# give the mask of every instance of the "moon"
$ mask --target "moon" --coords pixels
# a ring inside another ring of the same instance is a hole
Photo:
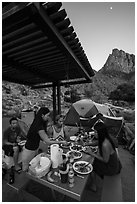
[[[110,7],[110,11],[111,10],[114,8]]]

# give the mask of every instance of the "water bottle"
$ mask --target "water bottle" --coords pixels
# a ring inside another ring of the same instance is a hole
[[[74,185],[74,172],[72,168],[71,170],[69,170],[68,176],[69,182],[69,186],[71,189]]]

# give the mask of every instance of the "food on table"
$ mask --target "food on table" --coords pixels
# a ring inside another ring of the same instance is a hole
[[[67,153],[69,157],[70,156],[74,157],[74,159],[78,159],[82,157],[82,153],[81,152],[72,150],[73,151],[70,151]]]
[[[88,149],[91,149],[93,153],[96,153],[98,149],[98,146],[92,147],[93,146],[88,147],[90,146],[85,146],[84,148],[83,146],[83,151],[86,153],[88,153]]]
[[[84,163],[80,163],[75,165],[76,170],[78,170],[80,172],[88,172],[90,168],[91,167],[86,166],[86,168]]]
[[[75,145],[75,144],[71,146],[70,149],[76,151],[82,151],[82,146],[80,145]]]
[[[93,168],[91,164],[87,164],[89,163],[85,161],[77,161],[79,162],[75,162],[73,165],[73,169],[78,173],[85,174],[87,174],[91,172]]]

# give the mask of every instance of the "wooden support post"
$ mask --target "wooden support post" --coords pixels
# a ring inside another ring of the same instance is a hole
[[[61,114],[61,95],[60,86],[60,82],[58,82],[57,87],[57,100],[58,110],[58,114]]]
[[[55,123],[56,110],[56,85],[57,84],[53,83],[53,120]]]

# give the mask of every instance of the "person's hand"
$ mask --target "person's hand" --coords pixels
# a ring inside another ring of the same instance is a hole
[[[17,136],[17,140],[16,138],[17,143],[21,142],[21,140],[20,136]]]
[[[86,147],[86,151],[84,152],[86,152],[93,156],[93,153],[90,147]]]

